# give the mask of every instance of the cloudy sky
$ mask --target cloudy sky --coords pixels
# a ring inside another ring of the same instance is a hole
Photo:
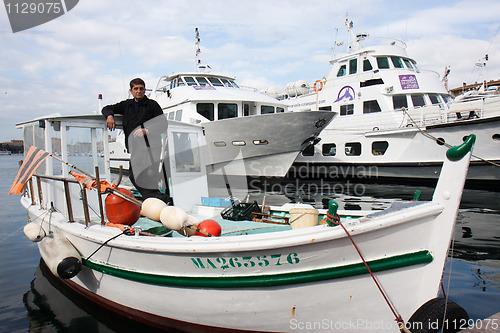
[[[40,26],[12,34],[5,7],[0,9],[0,94],[2,109],[0,113],[0,141],[23,138],[21,131],[15,129],[15,123],[52,113],[75,114],[96,112],[98,108],[97,94],[103,94],[103,104],[114,103],[127,97],[128,82],[135,77],[142,77],[151,89],[160,75],[193,70],[195,61],[194,30],[199,27],[201,40],[201,59],[216,71],[236,76],[239,84],[261,89],[272,86],[285,87],[288,82],[304,79],[312,82],[328,74],[328,61],[334,53],[345,51],[340,47],[333,49],[335,42],[346,41],[344,23],[347,12],[356,32],[368,32],[371,36],[396,38],[405,41],[410,56],[416,60],[420,68],[433,70],[442,75],[445,67],[450,65],[449,88],[484,79],[500,79],[500,0],[417,0],[317,0],[313,1],[285,0],[166,0],[162,1],[96,0],[80,0],[76,7],[61,17]],[[476,65],[486,54],[490,55],[487,65],[482,69]]]

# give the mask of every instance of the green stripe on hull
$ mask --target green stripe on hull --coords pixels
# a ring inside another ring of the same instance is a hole
[[[99,264],[89,261],[85,261],[85,266],[100,272],[118,277],[143,283],[172,286],[206,288],[238,288],[265,287],[296,284],[343,278],[348,277],[368,274],[368,271],[362,262],[354,264],[314,270],[298,272],[267,275],[247,276],[186,277],[180,276],[170,276],[142,273]],[[379,272],[421,264],[426,264],[433,261],[433,257],[429,251],[424,250],[417,252],[394,256],[386,258],[369,261],[368,264],[372,272]]]

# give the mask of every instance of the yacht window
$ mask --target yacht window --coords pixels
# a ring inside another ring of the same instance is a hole
[[[170,111],[172,112],[169,112],[168,117],[169,120],[174,120],[175,116],[175,112],[174,111]]]
[[[232,86],[229,80],[225,79],[221,79],[221,80],[223,83],[225,87],[232,87]]]
[[[218,103],[218,118],[219,120],[224,119],[237,117],[238,116],[237,111],[237,104],[222,103]]]
[[[373,68],[370,61],[367,59],[366,58],[363,62],[363,71],[369,71],[373,69]]]
[[[261,108],[261,114],[267,114],[274,113],[274,107],[272,106],[262,105]]]
[[[284,108],[280,107],[276,107],[276,113],[284,113],[285,109],[284,111]],[[332,109],[328,110],[331,111],[331,110]]]
[[[223,83],[217,78],[213,77],[209,77],[209,81],[211,82],[213,86],[223,86]]]
[[[226,145],[227,144],[223,141],[218,141],[214,142],[214,145],[217,147],[225,147]]]
[[[340,108],[340,114],[341,116],[346,115],[352,115],[353,113],[354,108],[354,104],[348,104],[344,105],[341,105]]]
[[[400,110],[403,108],[408,108],[407,99],[406,95],[394,95],[393,98],[393,104],[394,110]]]
[[[265,145],[269,144],[268,140],[262,139],[258,140],[253,140],[253,144],[256,145]]]
[[[184,79],[186,82],[188,86],[193,86],[197,85],[197,84],[193,77],[184,77]]]
[[[384,155],[389,145],[387,141],[376,141],[372,143],[372,154],[376,156]]]
[[[330,106],[325,106],[323,107],[319,107],[319,110],[322,111],[332,111],[332,107]]]
[[[425,106],[425,103],[424,96],[420,94],[416,94],[418,95],[411,95],[412,102],[414,107],[418,107]]]
[[[345,64],[341,66],[337,74],[337,77],[341,77],[346,75],[346,66]]]
[[[369,101],[365,101],[363,104],[363,113],[381,112],[379,111],[381,111],[380,107],[377,101],[378,100],[371,100]]]
[[[201,115],[207,119],[211,121],[215,120],[214,119],[214,104],[212,103],[198,103],[196,107],[197,107],[197,113]]]
[[[237,83],[231,80],[230,82],[234,88],[238,88],[240,87],[236,84]]]
[[[403,61],[398,57],[393,56],[392,55],[391,60],[395,68],[404,68]]]
[[[387,57],[377,57],[377,64],[379,69],[388,69],[389,67],[389,62]]]
[[[245,146],[246,144],[246,142],[242,140],[237,140],[239,141],[232,141],[232,144],[235,146]]]
[[[356,74],[357,72],[357,59],[351,59],[349,62],[349,74]]]
[[[414,69],[413,65],[412,64],[409,59],[404,58],[403,60],[406,66],[410,69]]]
[[[176,87],[177,85],[177,79],[174,79],[174,80],[170,82],[170,89],[172,89]]]
[[[177,121],[181,121],[182,117],[182,110],[177,110],[175,113],[175,120]]]
[[[181,79],[183,78],[178,78],[180,79],[176,79],[175,87],[176,86],[185,86],[185,82]]]
[[[200,86],[208,86],[210,85],[206,78],[204,77],[196,77],[196,79],[198,82]]]
[[[245,116],[249,116],[250,114],[250,105],[245,103],[243,105],[243,115]]]
[[[439,95],[435,94],[429,94],[429,98],[430,98],[432,104],[438,104],[440,103],[439,99]]]
[[[448,104],[449,103],[452,101],[451,97],[447,95],[441,95],[442,99],[443,97],[444,102]]]
[[[414,69],[418,72],[420,72],[415,61],[414,60],[410,60],[412,65],[413,65]]]
[[[336,154],[336,144],[332,143],[327,143],[329,144],[323,144],[322,147],[322,155],[325,156],[335,156]]]
[[[361,143],[357,142],[350,142],[345,144],[345,154],[348,156],[357,156],[361,155]]]
[[[314,156],[315,148],[314,150],[314,145],[310,144],[312,145],[309,145],[305,148],[303,149],[302,154],[304,156]]]

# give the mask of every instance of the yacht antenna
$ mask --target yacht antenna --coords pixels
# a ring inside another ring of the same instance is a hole
[[[195,28],[195,45],[196,49],[195,53],[196,59],[196,67],[194,68],[198,69],[199,64],[200,66],[201,61],[199,58],[199,56],[201,52],[199,45],[200,43],[200,39],[199,32],[198,28]]]

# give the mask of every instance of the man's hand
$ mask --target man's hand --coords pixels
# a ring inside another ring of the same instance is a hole
[[[147,129],[143,128],[139,128],[137,129],[133,132],[133,136],[136,137],[142,137],[148,133]]]
[[[114,131],[115,129],[115,121],[113,115],[108,115],[106,121],[106,125],[109,130]]]

